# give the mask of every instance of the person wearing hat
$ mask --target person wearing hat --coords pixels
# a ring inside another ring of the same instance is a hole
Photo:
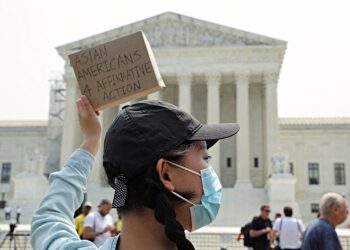
[[[83,207],[82,212],[82,213],[75,218],[75,227],[78,234],[80,238],[82,238],[84,230],[84,222],[86,217],[90,212],[92,208],[92,204],[90,202],[86,202]]]
[[[103,152],[103,165],[110,185],[115,191],[112,204],[123,217],[123,229],[119,235],[109,238],[100,249],[117,249],[121,250],[146,249],[178,249],[182,250],[194,249],[192,243],[186,239],[184,230],[193,231],[212,222],[218,213],[221,201],[222,186],[209,161],[208,149],[214,145],[218,140],[232,136],[238,132],[239,126],[233,123],[209,125],[203,125],[192,116],[173,105],[165,102],[148,100],[137,102],[121,110],[106,133]],[[77,102],[81,129],[84,135],[83,143],[70,157],[61,171],[50,175],[50,187],[40,206],[34,215],[31,227],[31,242],[34,249],[97,249],[91,242],[79,239],[72,224],[72,214],[83,199],[83,193],[86,188],[87,179],[95,160],[94,156],[98,150],[101,133],[101,127],[96,114],[86,97],[82,96]]]
[[[98,211],[93,212],[89,214],[86,218],[84,222],[83,239],[87,239],[93,241],[96,246],[102,246],[105,241],[111,236],[111,234],[115,232],[115,229],[113,225],[113,219],[109,213],[112,207],[111,202],[107,199],[102,199],[98,206]]]

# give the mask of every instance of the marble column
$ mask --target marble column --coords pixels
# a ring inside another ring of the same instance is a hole
[[[159,91],[152,93],[147,96],[147,99],[150,100],[161,100],[161,98],[160,91]]]
[[[250,179],[250,143],[249,128],[250,130],[249,121],[249,74],[245,72],[246,73],[239,73],[235,75],[236,79],[236,112],[237,122],[240,126],[240,130],[236,137],[236,156],[237,164],[236,162],[237,176],[236,181],[235,188],[240,187],[248,188],[246,187],[252,187]]]
[[[205,75],[206,80],[207,84],[207,124],[215,124],[220,123],[220,86],[221,74],[218,72],[213,72]],[[212,157],[211,162],[218,176],[220,177],[221,164],[220,157],[221,159],[220,150],[220,141],[218,141],[211,149],[210,147],[209,153]]]
[[[272,163],[271,158],[273,154],[277,152],[279,131],[278,126],[278,118],[277,95],[277,89],[278,75],[273,73],[266,73],[264,76],[265,98],[264,103],[265,117],[265,121],[264,125],[265,129],[265,160],[264,175],[265,181],[267,180],[269,175],[273,173],[272,167]]]
[[[79,146],[82,141],[82,133],[80,127],[76,105],[76,101],[81,95],[79,87],[73,72],[72,70],[68,70],[64,75],[64,80],[66,83],[66,93],[65,108],[63,128],[62,142],[61,146],[60,165],[62,167],[64,163],[74,150]]]
[[[101,114],[100,119],[102,128],[101,145],[99,150],[96,155],[96,162],[95,166],[92,171],[92,175],[91,173],[88,179],[96,183],[104,185],[108,183],[105,183],[103,164],[103,152],[105,135],[111,124],[115,118],[119,111],[119,106],[115,106],[115,107],[108,108],[102,111]]]
[[[177,78],[179,90],[179,104],[178,106],[185,111],[189,113],[191,113],[191,85],[192,77],[191,73],[179,73],[181,74],[177,74]]]

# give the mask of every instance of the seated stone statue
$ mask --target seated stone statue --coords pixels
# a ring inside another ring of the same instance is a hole
[[[288,174],[290,173],[289,169],[288,160],[288,155],[284,153],[283,153],[281,149],[279,149],[279,151],[272,156],[273,169],[273,173],[276,174]]]

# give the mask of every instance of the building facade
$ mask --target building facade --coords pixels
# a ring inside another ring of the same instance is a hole
[[[331,191],[341,193],[349,202],[350,194],[349,190],[350,175],[349,171],[350,157],[348,153],[350,149],[350,118],[284,118],[279,120],[280,134],[280,144],[289,155],[289,165],[291,171],[297,179],[295,191],[296,191],[296,200],[298,201],[303,219],[309,221],[314,218],[318,211],[319,199],[322,194]]]
[[[274,212],[280,211],[283,205],[293,205],[298,213],[306,222],[315,216],[320,196],[327,191],[335,191],[347,194],[350,179],[347,169],[350,159],[346,153],[350,146],[350,119],[278,119],[277,89],[279,77],[287,42],[168,12],[147,19],[61,46],[56,49],[66,62],[63,78],[65,82],[65,111],[60,156],[60,166],[80,143],[82,139],[74,101],[81,95],[72,69],[69,64],[68,55],[80,50],[94,46],[143,29],[151,45],[164,81],[167,87],[145,98],[168,101],[191,113],[203,123],[236,122],[240,124],[241,129],[238,135],[227,140],[223,140],[209,151],[213,158],[213,163],[224,187],[223,206],[215,225],[226,226],[236,226],[244,223],[257,213],[261,203],[270,203]],[[97,154],[97,163],[90,178],[87,196],[98,202],[101,192],[109,192],[102,171],[102,150]],[[276,183],[274,178],[276,171],[272,160],[278,151],[283,151],[288,168],[282,180],[282,187],[289,185],[292,195],[284,199],[282,190],[270,192]],[[120,108],[115,107],[103,111],[101,119],[102,125],[105,133]],[[51,172],[55,168],[46,166],[45,173]]]
[[[0,187],[1,201],[6,201],[13,205],[13,207],[23,204],[24,200],[15,200],[15,180],[22,175],[30,176],[38,174],[42,174],[42,169],[45,163],[47,154],[47,121],[0,121]],[[27,197],[31,194],[30,187],[24,187],[28,192]],[[38,204],[33,205],[35,206],[30,205],[31,209]],[[0,216],[0,221],[3,214],[2,212]],[[22,182],[22,187],[26,184]]]
[[[0,135],[1,141],[0,146],[1,182],[4,186],[1,186],[1,191],[9,190],[11,186],[6,186],[11,184],[11,177],[25,171],[40,171],[39,169],[31,168],[28,163],[37,162],[41,161],[45,163],[45,157],[47,154],[46,150],[47,146],[47,121],[0,121]]]

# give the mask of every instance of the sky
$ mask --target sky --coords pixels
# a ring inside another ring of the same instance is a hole
[[[48,118],[49,106],[49,84],[51,79],[64,71],[64,62],[56,52],[55,47],[169,11],[250,32],[283,40],[288,42],[278,84],[278,109],[279,117],[350,117],[350,16],[348,12],[350,8],[350,0],[240,0],[218,0],[214,1],[192,0],[150,0],[146,1],[74,0],[0,0],[0,120],[42,120]]]

